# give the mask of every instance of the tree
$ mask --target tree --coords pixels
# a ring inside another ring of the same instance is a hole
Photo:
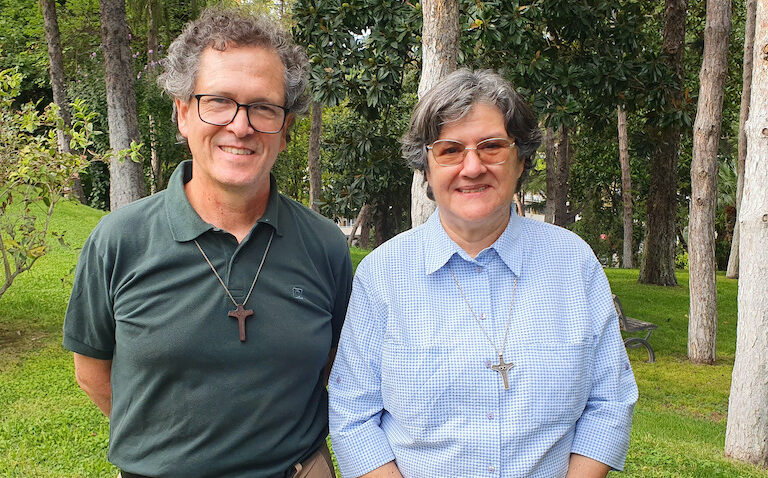
[[[633,215],[632,194],[631,175],[627,129],[627,115],[625,110],[620,106],[617,107],[617,123],[619,146],[619,156],[621,168],[622,199],[623,205],[623,245],[622,268],[633,268]]]
[[[63,63],[59,28],[54,0],[40,0],[39,3],[43,14],[50,66],[50,76],[54,102],[58,105],[65,127],[69,127],[71,121],[66,94],[64,67]],[[76,175],[72,182],[72,190],[74,195],[81,203],[85,203],[85,197],[79,177]],[[63,130],[58,130],[59,147],[66,153],[70,152],[68,137]]]
[[[458,0],[424,0],[422,4],[423,21],[422,26],[422,65],[418,93],[420,98],[443,78],[456,69],[458,59],[459,43],[459,11]],[[426,183],[424,175],[419,171],[414,171],[411,189],[411,222],[413,227],[423,224],[435,209],[435,204],[426,196]]]
[[[724,452],[729,457],[768,467],[768,409],[765,405],[768,401],[768,323],[768,217],[768,196],[765,192],[768,185],[768,78],[768,3],[761,1],[756,5],[756,27],[754,41],[752,92],[748,119],[745,126],[747,137],[747,155],[745,161],[743,195],[739,218],[741,231],[739,251],[740,272],[738,296],[738,323],[736,353],[732,377]]]
[[[36,103],[26,103],[18,110],[13,110],[13,105],[19,94],[22,75],[16,71],[4,70],[0,72],[0,263],[3,273],[0,283],[0,298],[19,275],[31,269],[35,262],[47,252],[49,239],[53,236],[63,241],[63,234],[52,233],[49,226],[55,206],[62,198],[66,186],[77,172],[82,170],[87,163],[84,151],[91,145],[91,138],[97,133],[92,126],[93,113],[88,113],[81,102],[74,102],[74,121],[71,127],[66,125],[55,103],[48,105],[41,114]],[[70,137],[70,150],[64,151],[59,147],[58,138],[59,130]],[[82,154],[72,154],[77,150]]]
[[[100,0],[101,35],[104,55],[110,146],[116,152],[132,149],[132,145],[140,144],[136,99],[134,85],[134,74],[130,49],[128,44],[129,38],[124,0]],[[114,210],[144,196],[145,192],[144,178],[142,166],[139,162],[127,160],[119,154],[114,154],[110,161],[110,209]]]
[[[700,87],[697,112],[694,129],[693,161],[691,167],[692,196],[690,201],[689,232],[690,309],[688,339],[688,357],[694,363],[714,363],[716,353],[717,307],[715,244],[715,214],[717,197],[718,149],[720,138],[725,78],[728,71],[728,39],[731,29],[731,0],[707,0],[704,52],[700,76]]]
[[[322,173],[320,165],[320,146],[322,131],[322,104],[313,100],[311,107],[311,125],[308,152],[308,168],[310,187],[309,191],[310,195],[310,206],[314,211],[320,212],[320,200],[322,189]]]
[[[742,91],[739,123],[738,144],[736,207],[736,220],[732,237],[730,254],[726,274],[727,278],[739,278],[739,239],[740,235],[739,218],[741,199],[743,192],[744,169],[747,150],[747,141],[745,129],[745,123],[748,118],[751,93],[753,55],[755,32],[756,0],[747,0],[744,45]]]
[[[654,138],[658,145],[652,157],[650,172],[650,188],[647,203],[647,220],[639,282],[668,286],[677,286],[677,279],[675,273],[675,243],[676,239],[678,176],[678,161],[681,133],[681,122],[678,117],[684,101],[683,83],[683,59],[685,48],[685,33],[687,0],[666,0],[663,34],[663,49],[668,67],[675,74],[675,80],[666,94],[667,111],[664,126],[654,129]]]

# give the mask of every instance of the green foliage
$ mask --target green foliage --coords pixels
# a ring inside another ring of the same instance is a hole
[[[87,151],[92,142],[92,137],[100,133],[93,128],[93,113],[86,110],[82,101],[73,102],[72,127],[66,127],[55,104],[48,105],[41,113],[35,103],[26,103],[18,110],[13,108],[14,99],[18,96],[22,75],[15,70],[0,70],[0,256],[4,272],[4,279],[0,288],[0,298],[19,275],[29,270],[39,258],[47,253],[49,236],[53,236],[63,242],[63,235],[49,231],[49,225],[56,203],[62,198],[75,174],[83,170],[88,162]],[[58,143],[57,130],[66,132],[71,138],[70,148],[80,154],[60,152]]]
[[[342,110],[330,118],[331,122],[323,138],[323,146],[327,153],[323,158],[324,167],[328,173],[325,179],[322,212],[331,217],[354,217],[365,202],[373,207],[373,218],[379,242],[388,239],[409,226],[410,189],[412,173],[401,158],[399,139],[407,126],[408,113],[415,101],[415,96],[405,96],[395,107],[388,108],[382,117],[374,121],[367,120],[349,109]]]
[[[336,106],[348,99],[348,106],[368,119],[376,119],[383,115],[386,108],[396,103],[402,92],[404,77],[408,66],[414,65],[420,56],[417,41],[421,25],[421,10],[418,4],[397,0],[297,0],[293,5],[293,16],[296,21],[294,36],[298,42],[306,47],[311,62],[310,85],[315,100],[329,106]]]

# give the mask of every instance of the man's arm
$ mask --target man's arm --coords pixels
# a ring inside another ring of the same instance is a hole
[[[605,478],[610,470],[610,466],[582,455],[573,453],[570,456],[569,466],[566,478]]]
[[[360,478],[402,478],[402,475],[393,460],[381,466],[361,476]]]
[[[76,353],[74,353],[75,376],[78,384],[106,416],[110,417],[111,407],[111,372],[112,360],[105,360],[97,359]]]
[[[329,359],[325,367],[324,373],[325,385],[327,387],[333,364],[335,360],[337,349],[336,347],[332,347],[329,354]]]

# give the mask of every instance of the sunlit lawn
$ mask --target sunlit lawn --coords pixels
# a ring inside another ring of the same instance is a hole
[[[71,272],[76,256],[76,249],[63,249],[57,245],[30,273],[20,277],[0,301],[0,477],[115,477],[118,471],[106,461],[108,423],[75,384],[70,353],[61,348],[61,325],[71,285]],[[687,273],[679,272],[680,287],[672,288],[638,285],[637,270],[611,270],[607,272],[613,290],[622,300],[627,315],[659,324],[651,339],[657,354],[657,363],[646,364],[647,355],[643,349],[631,350],[630,354],[640,390],[640,398],[635,414],[631,445],[624,477],[768,477],[768,471],[732,462],[723,456],[728,397],[736,341],[736,282],[718,275],[719,312],[718,360],[715,366],[695,366],[686,361],[688,293]],[[69,242],[80,245],[102,214],[82,206],[64,203],[55,216],[54,229],[67,231]],[[366,252],[353,249],[353,260],[356,265]]]

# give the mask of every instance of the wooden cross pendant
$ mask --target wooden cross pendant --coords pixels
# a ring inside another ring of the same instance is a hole
[[[499,373],[502,377],[505,390],[509,390],[508,373],[510,369],[514,366],[512,362],[508,363],[504,363],[503,354],[499,354],[499,363],[491,365],[491,369]]]
[[[245,325],[245,320],[249,317],[254,315],[253,310],[246,310],[242,304],[238,304],[236,309],[228,312],[228,316],[238,319],[239,333],[240,342],[244,342],[246,340]]]

